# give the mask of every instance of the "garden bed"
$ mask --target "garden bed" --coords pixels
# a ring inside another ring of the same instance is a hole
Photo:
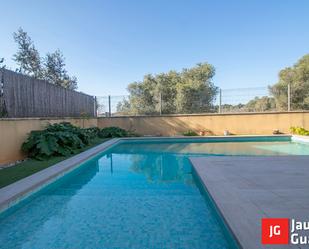
[[[89,149],[108,140],[108,138],[96,138],[92,140],[91,144],[79,150],[74,154],[72,154],[68,156],[59,156],[50,158],[42,161],[30,158],[20,163],[10,167],[1,169],[0,172],[0,188],[1,188],[10,184],[26,177],[35,173],[51,166],[57,163],[73,156]]]

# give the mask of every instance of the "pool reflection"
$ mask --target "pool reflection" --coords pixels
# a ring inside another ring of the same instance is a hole
[[[140,173],[145,175],[148,181],[153,182],[171,182],[180,181],[188,184],[192,184],[192,180],[191,169],[190,163],[187,157],[179,155],[180,156],[165,154],[160,155],[156,154],[148,155],[139,154],[131,155],[131,159],[132,163],[130,168],[133,172]]]

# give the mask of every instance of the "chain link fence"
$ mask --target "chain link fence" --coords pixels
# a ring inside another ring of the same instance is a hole
[[[217,98],[218,112],[223,113],[251,112],[258,112],[269,111],[273,109],[267,105],[267,102],[272,100],[272,96],[270,94],[268,87],[257,87],[253,88],[229,89],[219,89],[219,95]]]
[[[125,95],[117,96],[105,96],[97,97],[97,115],[102,117],[123,116],[152,115],[183,114],[216,113],[235,113],[258,112],[293,111],[305,111],[309,110],[309,98],[309,94],[301,94],[298,89],[294,89],[288,85],[279,89],[271,89],[267,86],[250,88],[224,89],[218,89],[217,93],[213,96],[207,93],[192,93],[181,96],[171,93],[160,92],[155,94],[146,96],[142,94],[134,96]]]

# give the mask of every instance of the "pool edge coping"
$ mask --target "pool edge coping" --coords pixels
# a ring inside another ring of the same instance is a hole
[[[122,140],[119,138],[115,138],[104,142],[94,147],[87,150],[62,161],[19,180],[0,189],[0,213],[6,210],[20,201],[26,198],[35,192],[39,191],[43,187],[56,180],[71,171],[79,167],[82,163],[101,152],[115,145]]]
[[[188,157],[189,161],[192,167],[192,172],[195,176],[196,180],[202,189],[201,191],[205,192],[204,194],[206,195],[210,202],[212,208],[221,221],[221,226],[224,226],[224,230],[229,234],[229,239],[232,239],[234,244],[239,248],[237,249],[245,249],[234,231],[227,220],[226,219],[222,211],[218,205],[217,204],[211,193],[208,189],[205,183],[191,160],[191,157]]]
[[[192,159],[194,158],[189,157],[189,160],[192,167],[192,169],[203,189],[206,193],[214,207],[215,211],[221,219],[231,236],[232,237],[239,248],[240,249],[244,249],[243,244],[242,244],[234,230],[226,219],[224,215],[224,213],[216,201],[213,195],[206,185],[201,176],[199,172],[196,168],[195,164]]]
[[[235,228],[234,216],[233,218],[225,208],[229,202],[222,201],[216,194],[214,185],[218,184],[216,183],[210,182],[205,179],[205,172],[202,172],[201,168],[202,162],[204,167],[206,162],[208,163],[225,162],[231,163],[230,159],[236,159],[236,157],[232,156],[227,156],[225,159],[219,156],[215,156],[211,158],[203,157],[195,158],[197,157],[189,157],[189,160],[192,166],[192,169],[195,174],[200,182],[199,182],[202,186],[204,191],[206,191],[210,199],[214,205],[217,212],[231,234],[241,249],[250,248],[269,248],[270,245],[266,245],[260,244],[261,245],[252,244],[253,240],[252,241],[239,237],[242,232],[240,228]],[[309,155],[287,155],[283,156],[261,156],[252,158],[251,156],[238,156],[237,161],[242,160],[245,162],[249,162],[250,160],[259,161],[263,161],[271,159],[279,160],[288,158],[292,158],[309,159]],[[277,245],[283,248],[302,248],[301,245],[294,245],[290,243],[287,245]],[[252,207],[257,208],[253,203],[249,202],[248,201],[248,205]],[[270,218],[267,213],[263,213],[263,218]],[[228,183],[232,188],[233,183],[228,181]],[[275,214],[274,218],[282,217],[281,215],[277,216]],[[237,198],[237,200],[244,200],[242,197],[241,198]],[[242,216],[242,219],[246,219],[248,217]],[[272,165],[272,161],[267,163]],[[255,211],[250,211],[252,215]],[[260,231],[260,227],[259,229],[255,231]]]
[[[291,141],[299,142],[304,143],[309,143],[309,136],[297,135],[292,135],[291,137]]]
[[[145,141],[146,140],[168,140],[179,139],[192,140],[199,139],[207,141],[212,140],[227,140],[235,138],[252,138],[275,137],[291,137],[291,135],[241,135],[219,136],[194,136],[190,137],[186,136],[160,137],[146,136],[148,137],[133,137],[113,138],[85,151],[71,157],[33,174],[17,181],[0,189],[0,213],[6,210],[40,189],[78,167],[84,162],[97,154],[106,150],[122,141],[139,140]]]

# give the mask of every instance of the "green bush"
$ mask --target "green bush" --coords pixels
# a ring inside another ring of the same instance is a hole
[[[100,130],[98,127],[90,127],[92,128],[87,128],[83,129],[86,134],[90,139],[94,139],[94,138],[98,137]]]
[[[41,160],[46,159],[53,156],[67,156],[76,152],[77,150],[82,148],[89,144],[93,136],[88,129],[82,129],[71,124],[67,122],[57,124],[49,125],[44,130],[40,131],[32,131],[29,136],[27,140],[22,144],[22,150],[27,153],[29,157],[34,158]]]
[[[110,138],[121,137],[125,137],[129,136],[129,133],[125,130],[121,128],[117,127],[108,127],[101,129],[98,135],[101,138]]]
[[[75,126],[68,122],[64,122],[60,123],[49,125],[44,130],[40,131],[32,131],[27,139],[22,146],[22,150],[27,153],[29,157],[41,160],[47,159],[54,156],[68,156],[75,153],[80,149],[90,144],[92,140],[98,137],[103,138],[125,137],[130,136],[134,134],[118,127],[108,127],[100,130],[99,128],[95,127],[83,129]]]
[[[195,131],[189,130],[185,132],[183,132],[184,137],[185,136],[198,136],[198,135]]]
[[[309,131],[302,127],[291,127],[290,130],[292,134],[307,136],[309,136]]]

